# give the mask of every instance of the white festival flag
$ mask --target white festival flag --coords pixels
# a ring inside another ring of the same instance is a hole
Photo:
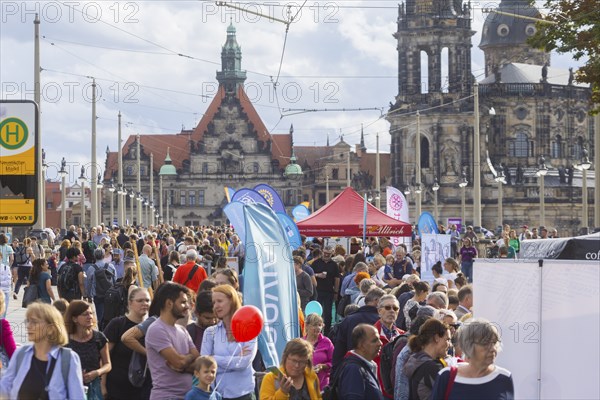
[[[409,214],[409,205],[403,193],[399,190],[391,186],[386,186],[387,206],[387,215],[395,219],[403,222],[410,223]],[[391,239],[394,246],[398,246],[404,240],[400,237],[392,237]]]

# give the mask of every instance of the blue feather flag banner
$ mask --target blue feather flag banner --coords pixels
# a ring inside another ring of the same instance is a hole
[[[264,197],[268,205],[276,212],[280,212],[285,213],[286,211],[284,204],[276,190],[268,184],[260,184],[256,186],[255,185],[254,190]]]
[[[436,225],[435,218],[428,212],[423,212],[419,218],[418,225],[419,235],[428,234],[439,234],[437,223]]]
[[[310,210],[303,204],[299,204],[292,209],[292,215],[294,218],[296,222],[298,222],[306,218],[310,215]]]
[[[229,220],[231,225],[242,242],[242,244],[246,242],[245,228],[244,211],[244,204],[238,201],[233,201],[223,207],[223,211]]]
[[[266,367],[279,366],[282,354],[287,342],[292,339],[300,336],[300,330],[298,312],[296,279],[293,264],[290,243],[278,218],[271,208],[262,204],[244,205],[244,214],[246,237],[245,250],[246,248],[245,264],[243,272],[244,284],[243,294],[244,304],[254,305],[262,312],[264,319],[264,326],[259,336],[258,345]]]
[[[302,244],[300,233],[294,221],[287,214],[279,212],[275,212],[278,218],[290,244],[293,250],[298,249]]]
[[[247,205],[250,204],[254,204],[258,203],[268,205],[268,204],[264,197],[253,189],[244,188],[237,190],[234,194],[231,199],[232,202],[237,201]]]

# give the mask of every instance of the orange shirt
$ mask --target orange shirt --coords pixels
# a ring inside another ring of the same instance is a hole
[[[178,267],[172,280],[177,283],[184,284],[187,280],[190,273],[195,264],[195,261],[190,261],[184,264],[183,264]],[[196,271],[191,279],[184,285],[186,286],[195,293],[197,292],[200,284],[207,278],[207,274],[204,268],[199,265]]]

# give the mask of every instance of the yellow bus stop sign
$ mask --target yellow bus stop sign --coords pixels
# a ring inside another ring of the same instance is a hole
[[[38,172],[37,168],[38,124],[38,106],[32,101],[10,101],[0,100],[0,226],[30,226],[36,223],[36,213],[38,205],[38,192],[37,188]]]

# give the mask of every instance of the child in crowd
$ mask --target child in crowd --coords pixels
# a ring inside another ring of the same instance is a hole
[[[222,400],[222,395],[215,391],[211,391],[210,387],[216,378],[217,368],[216,360],[211,356],[199,356],[194,363],[194,376],[198,379],[198,383],[186,394],[184,400]]]

